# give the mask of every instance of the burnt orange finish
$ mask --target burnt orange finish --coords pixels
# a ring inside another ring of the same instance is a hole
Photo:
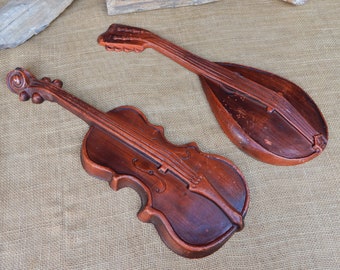
[[[274,74],[249,67],[227,63],[214,63],[201,58],[144,29],[122,25],[112,24],[107,31],[98,37],[98,43],[108,50],[129,52],[133,51],[140,52],[147,48],[152,48],[165,55],[195,73],[199,76],[210,105],[222,129],[237,146],[255,158],[268,163],[279,165],[293,165],[305,162],[319,155],[325,149],[328,139],[327,126],[321,113],[315,103],[300,87],[289,81]]]
[[[236,166],[224,157],[201,152],[195,143],[178,146],[168,142],[164,136],[163,128],[149,123],[144,115],[138,109],[127,106],[117,108],[107,113],[102,112],[64,91],[60,80],[51,81],[49,78],[37,79],[26,70],[19,68],[7,74],[7,84],[11,91],[19,95],[20,100],[25,101],[31,98],[33,102],[38,104],[46,100],[57,103],[81,118],[91,126],[83,142],[81,154],[83,166],[88,173],[109,182],[110,186],[115,190],[125,187],[130,187],[136,190],[141,197],[142,203],[138,216],[141,221],[153,223],[167,246],[175,252],[186,257],[202,257],[210,254],[220,248],[234,232],[242,229],[249,201],[247,185],[242,175]]]

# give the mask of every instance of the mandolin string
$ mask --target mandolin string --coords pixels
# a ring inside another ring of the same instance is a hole
[[[292,105],[284,98],[277,94],[271,93],[273,91],[268,91],[269,89],[258,84],[246,78],[238,77],[244,84],[250,88],[252,87],[252,84],[256,84],[262,90],[261,96],[265,95],[265,101],[263,101],[264,105],[272,107],[276,110],[301,133],[311,142],[313,142],[313,136],[317,134],[317,133]],[[224,70],[220,66],[204,59],[196,60],[197,56],[193,55],[186,51],[185,55],[190,56],[185,58],[185,62],[187,62],[197,67],[200,72],[199,66],[204,62],[203,66],[204,65],[213,79],[225,83],[224,78],[230,79],[230,77],[221,72],[217,71],[219,69]],[[253,98],[258,102],[258,99],[263,100],[263,98],[258,96],[258,94],[252,95],[254,93],[247,93],[238,87],[232,87],[233,89]],[[160,45],[171,52],[178,55],[178,50],[174,49],[165,42],[161,42],[155,45]],[[271,105],[270,99],[275,99],[276,103]],[[183,52],[180,53],[184,55]]]
[[[237,87],[231,85],[232,88],[244,95],[251,97],[257,101],[261,100],[264,105],[274,109],[285,119],[294,126],[296,130],[300,132],[304,137],[312,143],[314,142],[314,136],[318,135],[318,133],[286,99],[278,94],[274,93],[269,89],[244,77],[238,76],[237,79],[242,81],[243,85],[253,89],[254,83],[260,89],[253,93],[249,93]],[[169,52],[181,62],[189,63],[191,65],[198,71],[194,73],[201,74],[202,64],[211,78],[220,82],[225,83],[225,78],[230,80],[231,78],[224,74],[226,69],[217,64],[211,62],[197,56],[169,42],[158,36],[154,35],[155,39],[148,39],[155,47],[156,50],[161,52],[157,47],[164,49]],[[274,104],[271,104],[270,100],[275,100]]]

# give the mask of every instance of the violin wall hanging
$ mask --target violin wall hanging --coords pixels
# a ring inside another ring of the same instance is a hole
[[[223,157],[201,152],[195,143],[178,146],[168,142],[164,136],[163,128],[149,123],[144,115],[138,109],[127,106],[117,108],[107,113],[102,112],[61,89],[63,83],[59,80],[52,81],[48,78],[38,79],[26,70],[18,68],[7,75],[7,84],[10,90],[18,95],[21,101],[32,99],[33,103],[39,104],[45,100],[57,103],[82,119],[91,126],[83,141],[81,155],[83,166],[89,174],[108,181],[111,187],[115,190],[125,187],[130,187],[136,190],[141,197],[142,205],[138,215],[140,221],[153,223],[162,239],[171,250],[185,257],[202,257],[210,254],[222,246],[233,233],[243,228],[249,200],[247,184],[239,170],[233,163]]]
[[[319,155],[325,149],[328,139],[327,126],[323,117],[315,103],[300,87],[289,81],[274,74],[250,67],[229,63],[217,63],[208,61],[189,52],[145,29],[116,24],[112,24],[107,31],[98,37],[98,43],[110,51],[140,52],[147,48],[153,48],[198,75],[212,110],[225,133],[239,148],[255,158],[268,163],[278,165],[293,165],[305,162]]]

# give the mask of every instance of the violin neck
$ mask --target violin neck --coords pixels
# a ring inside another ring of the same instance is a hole
[[[11,91],[19,95],[20,100],[25,101],[31,98],[34,103],[40,103],[45,100],[57,103],[83,120],[91,126],[98,128],[110,136],[119,140],[140,152],[144,153],[159,166],[159,170],[164,173],[169,169],[184,179],[195,179],[199,176],[174,153],[170,151],[155,140],[147,137],[128,123],[118,118],[113,119],[107,114],[102,112],[71,94],[65,91],[61,88],[62,82],[58,80],[51,81],[49,78],[38,79],[26,70],[19,68],[7,74],[7,84]],[[139,115],[142,113],[138,111]]]
[[[85,102],[63,90],[50,85],[48,86],[53,92],[53,101],[57,103],[77,116],[86,122],[86,123],[99,129],[113,137],[114,137],[124,142],[134,148],[147,154],[149,157],[157,162],[161,163],[161,160],[157,156],[153,148],[149,144],[146,140],[143,135],[129,127],[127,124],[122,122],[117,119],[114,120],[106,114]],[[45,83],[43,87],[46,87]]]
[[[105,125],[101,119],[105,119],[107,116],[102,112],[87,103],[65,91],[59,88],[54,92],[54,101],[83,120],[91,126],[96,126],[102,129],[105,129]]]

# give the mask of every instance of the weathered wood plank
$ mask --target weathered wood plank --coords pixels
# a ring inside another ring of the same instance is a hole
[[[144,11],[157,9],[168,8],[172,8],[184,6],[195,5],[199,5],[219,1],[217,0],[150,0],[146,1],[140,0],[106,0],[107,4],[108,14],[111,15],[123,14],[127,13]]]
[[[296,5],[301,5],[305,4],[308,0],[283,0],[283,1]]]
[[[22,0],[10,0],[7,4],[0,9],[0,49],[11,48],[18,46],[33,36],[44,30],[47,26],[73,2],[73,0],[36,0],[32,1]]]

